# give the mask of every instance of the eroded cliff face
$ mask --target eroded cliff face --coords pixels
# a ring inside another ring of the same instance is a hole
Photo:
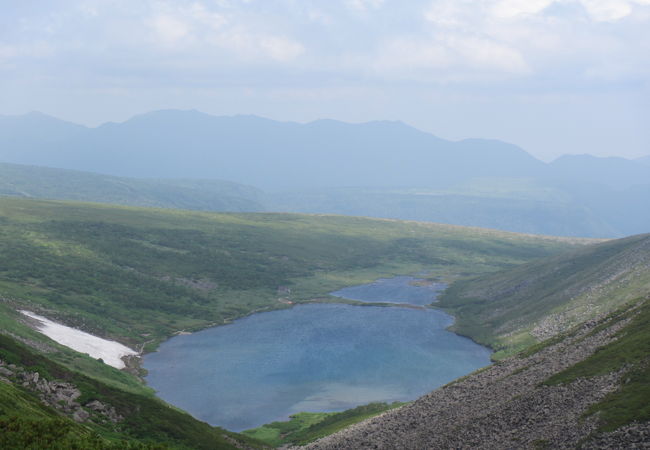
[[[588,448],[650,448],[650,423],[627,424],[612,432],[606,433],[599,430],[600,424],[598,414],[588,414],[589,408],[620,388],[628,379],[627,374],[633,367],[628,364],[600,375],[578,378],[566,383],[548,383],[549,378],[574,366],[625,335],[628,326],[638,314],[646,300],[630,307],[624,316],[610,315],[591,320],[531,351],[502,361],[430,393],[411,404],[358,424],[308,445],[308,449],[343,449],[508,448],[573,448],[581,446]]]

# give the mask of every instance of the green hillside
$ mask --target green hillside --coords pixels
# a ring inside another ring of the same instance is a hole
[[[59,447],[104,448],[166,445],[181,448],[229,448],[234,445],[257,447],[256,441],[203,423],[157,399],[136,377],[60,345],[32,329],[16,310],[27,309],[104,337],[111,338],[137,348],[151,349],[179,330],[192,330],[220,324],[253,312],[287,307],[286,298],[293,302],[332,301],[326,294],[335,289],[392,274],[425,273],[449,281],[459,277],[488,273],[585,245],[590,241],[521,235],[473,228],[337,216],[278,214],[221,214],[10,198],[1,198],[0,211],[0,370],[0,425],[6,440],[24,447]],[[80,393],[78,399],[44,405],[43,383],[67,383]],[[324,421],[317,430],[335,429],[358,415]],[[90,417],[74,423],[73,416],[87,413]]]
[[[13,199],[0,199],[0,248],[5,256],[0,263],[0,292],[17,307],[30,308],[106,337],[111,337],[131,345],[159,341],[179,330],[200,328],[225,322],[259,310],[287,307],[278,300],[278,288],[290,288],[292,302],[307,301],[346,285],[372,280],[382,275],[427,271],[441,277],[489,272],[561,251],[586,241],[547,238],[460,227],[333,216],[314,216],[279,214],[215,214]]]
[[[231,212],[263,211],[262,192],[256,188],[236,183],[216,180],[142,179],[119,177],[89,172],[14,164],[0,163],[0,196],[96,202],[136,206]]]
[[[545,384],[552,385],[568,384],[582,377],[596,377],[618,372],[624,372],[619,389],[609,394],[600,402],[591,406],[589,414],[599,413],[600,428],[605,431],[612,431],[622,426],[637,422],[641,423],[650,421],[650,367],[648,359],[650,352],[650,296],[645,298],[619,308],[610,317],[608,322],[624,324],[617,334],[617,339],[601,348],[587,359],[548,379]]]
[[[312,412],[303,412],[292,415],[288,421],[271,423],[254,429],[244,431],[243,434],[259,440],[269,445],[276,447],[293,444],[298,445],[303,445],[334,433],[351,425],[406,404],[402,402],[388,403],[373,403],[364,405],[341,412],[316,413]]]
[[[600,314],[605,313],[650,292],[650,235],[646,234],[602,243],[469,280],[457,281],[440,297],[440,306],[457,316],[455,330],[502,351],[497,357],[509,354],[528,345],[555,335]]]
[[[164,403],[149,393],[137,393],[116,388],[81,372],[71,370],[56,362],[47,354],[42,354],[8,336],[0,334],[0,371],[3,375],[0,379],[0,448],[77,448],[82,449],[135,448],[188,448],[195,449],[238,448],[235,444],[258,447],[255,441],[196,420],[189,415]],[[48,386],[55,386],[62,383],[81,394],[73,399],[60,396],[58,402],[52,405],[45,404],[52,389]],[[76,409],[89,416],[81,423],[71,419],[66,407],[77,403]],[[33,381],[34,374],[38,374],[37,382]]]

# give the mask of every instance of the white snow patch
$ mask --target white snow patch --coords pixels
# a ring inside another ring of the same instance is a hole
[[[131,355],[138,355],[139,353],[124,345],[117,342],[104,339],[82,331],[53,321],[29,311],[21,310],[21,313],[40,322],[37,328],[40,332],[62,345],[66,346],[81,353],[85,353],[94,358],[101,358],[105,363],[119,369],[126,367],[121,357]]]

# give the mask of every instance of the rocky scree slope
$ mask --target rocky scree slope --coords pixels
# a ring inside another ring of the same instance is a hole
[[[504,360],[432,392],[409,405],[386,413],[308,445],[308,449],[348,449],[497,448],[501,449],[534,448],[650,448],[650,393],[648,389],[650,337],[650,300],[646,298],[622,308],[615,313],[585,322],[572,330],[516,356]]]

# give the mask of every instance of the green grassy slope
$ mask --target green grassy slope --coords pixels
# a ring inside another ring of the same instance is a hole
[[[631,319],[629,323],[619,331],[617,340],[603,347],[589,358],[550,378],[546,383],[552,385],[571,382],[579,378],[602,375],[622,370],[626,370],[620,388],[610,394],[602,401],[590,408],[590,413],[599,413],[600,425],[603,430],[610,431],[633,422],[650,422],[650,298],[645,299],[618,309],[613,315],[612,321]]]
[[[116,429],[96,424],[79,425],[45,411],[44,423],[35,423],[42,409],[37,403],[18,405],[30,395],[14,385],[3,389],[0,400],[4,406],[1,426],[18,430],[14,443],[38,434],[48,435],[50,429],[58,423],[67,431],[56,438],[65,444],[80,439],[97,443],[98,449],[124,439],[136,445],[145,444],[195,448],[230,447],[232,440],[244,438],[194,420],[188,415],[161,402],[133,376],[61,346],[28,327],[16,309],[29,309],[78,328],[134,346],[151,348],[178,330],[199,328],[223,323],[251,312],[287,307],[278,297],[288,297],[295,302],[310,301],[342,286],[370,281],[381,276],[425,271],[447,280],[490,272],[583,245],[588,241],[522,235],[472,228],[334,216],[313,216],[282,214],[219,214],[8,198],[1,198],[0,207],[0,358],[38,371],[43,378],[69,381],[80,388],[83,402],[98,399],[115,407],[125,419]],[[325,420],[309,433],[322,433],[340,427],[359,416]]]
[[[302,445],[312,442],[320,438],[334,433],[351,425],[403,405],[406,403],[395,402],[390,404],[384,403],[372,403],[347,410],[342,412],[324,413],[303,412],[291,416],[289,421],[281,422],[275,422],[253,429],[245,431],[242,433],[270,445],[276,447],[289,444]]]
[[[278,287],[290,287],[292,301],[306,301],[346,285],[368,281],[383,275],[427,270],[444,277],[490,272],[564,250],[573,245],[583,245],[585,241],[548,238],[460,227],[334,216],[312,216],[281,214],[219,214],[161,210],[0,198],[0,251],[5,256],[0,261],[0,294],[15,307],[31,309],[89,331],[133,345],[149,342],[154,344],[178,330],[199,328],[222,323],[255,311],[287,306],[278,301]]]
[[[53,409],[44,405],[34,396],[7,382],[0,382],[0,448],[7,449],[46,448],[74,448],[75,444],[79,449],[83,445],[87,448],[101,448],[108,447],[111,443],[100,438],[93,432],[87,428],[77,424],[70,419],[62,417]]]
[[[127,205],[214,211],[263,211],[262,192],[256,188],[232,182],[213,180],[149,179],[126,178],[88,172],[33,166],[0,163],[0,195],[4,196],[96,202]]]
[[[35,394],[22,387],[19,379],[12,384],[0,383],[0,427],[4,426],[17,434],[8,443],[15,444],[30,434],[36,434],[42,439],[51,433],[53,438],[64,440],[61,448],[66,448],[67,439],[91,443],[82,445],[78,448],[90,448],[96,444],[100,448],[118,444],[122,441],[129,441],[135,444],[162,444],[176,448],[234,448],[229,438],[245,442],[249,445],[256,445],[255,441],[203,423],[151,396],[115,388],[77,371],[72,370],[52,360],[49,355],[40,353],[8,336],[0,334],[0,361],[24,368],[30,372],[38,372],[41,379],[71,383],[82,393],[77,402],[84,405],[97,400],[111,406],[124,419],[115,423],[92,419],[82,424],[78,424],[41,403]],[[55,431],[47,431],[52,424],[58,424],[68,431],[57,437]],[[36,421],[41,421],[40,428],[35,431],[31,430]]]
[[[470,280],[459,281],[449,288],[440,298],[440,306],[452,312],[458,318],[454,328],[459,332],[503,351],[495,357],[509,354],[537,341],[551,336],[587,319],[614,309],[619,306],[650,291],[650,235],[645,234],[598,244]]]

